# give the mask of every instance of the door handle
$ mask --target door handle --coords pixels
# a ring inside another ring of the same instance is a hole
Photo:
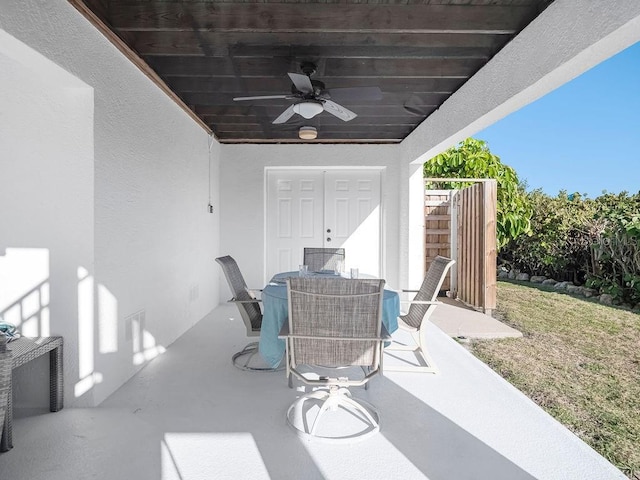
[[[331,233],[331,229],[329,227],[326,231],[327,233]]]
[[[329,237],[327,237],[326,241],[329,242],[331,242],[331,238]]]

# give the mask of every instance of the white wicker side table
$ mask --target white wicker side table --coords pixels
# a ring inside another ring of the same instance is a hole
[[[12,355],[12,370],[13,370],[49,352],[50,373],[49,384],[50,394],[50,412],[57,412],[63,408],[63,339],[60,335],[52,337],[43,337],[31,338],[23,337],[12,341],[7,344],[7,349]],[[12,380],[8,392],[7,406],[4,425],[0,442],[0,452],[5,452],[13,447],[12,436],[13,407],[12,402]]]

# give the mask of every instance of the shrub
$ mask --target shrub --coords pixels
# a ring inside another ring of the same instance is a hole
[[[596,216],[603,226],[592,247],[592,254],[594,267],[587,281],[587,285],[609,294],[621,303],[628,303],[632,305],[640,303],[640,193],[630,196],[625,191],[617,195],[605,194],[596,199],[597,209]]]
[[[544,275],[560,279],[569,271],[575,281],[581,284],[590,268],[591,260],[591,246],[597,237],[599,226],[593,222],[594,214],[594,205],[591,200],[583,200],[580,194],[567,195],[563,190],[555,197],[550,197],[538,189],[526,194],[533,210],[531,221],[531,234],[514,239],[500,254],[499,260],[509,266],[534,275]]]

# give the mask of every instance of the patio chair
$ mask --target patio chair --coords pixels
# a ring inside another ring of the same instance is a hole
[[[341,261],[344,266],[345,254],[345,248],[315,248],[305,247],[304,250],[303,261],[304,265],[307,265],[309,270],[313,272],[318,272],[324,270],[334,271]]]
[[[398,317],[398,328],[409,332],[415,345],[405,345],[394,342],[385,348],[385,352],[401,351],[413,352],[419,365],[411,364],[404,359],[396,357],[405,364],[384,366],[386,371],[400,371],[437,373],[438,371],[426,348],[426,322],[440,303],[436,299],[447,273],[455,261],[446,257],[438,256],[432,261],[419,290],[403,290],[403,292],[417,292],[413,300],[407,302],[410,306],[407,313]]]
[[[338,441],[343,440],[352,441],[365,438],[379,431],[379,415],[375,408],[363,400],[355,400],[347,388],[365,385],[381,371],[382,346],[384,341],[391,339],[381,321],[384,280],[374,279],[289,278],[287,282],[289,307],[289,321],[283,325],[280,336],[286,339],[286,358],[287,378],[294,376],[305,384],[314,387],[322,387],[300,396],[287,410],[287,422],[300,436]],[[319,368],[331,370],[332,376],[319,376],[312,371]],[[354,370],[343,367],[361,367],[364,373],[357,369],[358,374],[350,378],[346,375]],[[311,367],[312,372],[303,372],[299,366]],[[320,422],[326,417],[333,417],[333,422]]]
[[[260,306],[261,299],[258,299],[255,292],[259,292],[262,290],[250,290],[247,286],[245,281],[235,260],[230,256],[225,256],[214,259],[221,266],[226,278],[233,297],[228,301],[236,304],[246,329],[246,334],[250,337],[256,337],[260,335],[262,320],[262,312]],[[243,370],[262,371],[271,371],[282,370],[283,367],[276,369],[264,366],[253,366],[249,364],[258,352],[258,342],[251,342],[240,351],[236,353],[232,356],[232,361],[235,366]]]
[[[4,334],[0,333],[0,438],[2,438],[6,419],[6,415],[8,403],[11,399],[8,398],[12,372],[12,357],[6,346],[7,340]]]

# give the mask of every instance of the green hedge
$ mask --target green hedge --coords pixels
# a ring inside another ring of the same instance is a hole
[[[553,198],[538,190],[526,193],[533,209],[530,235],[523,235],[510,242],[499,253],[499,263],[533,275],[543,275],[560,280],[570,280],[612,295],[618,303],[640,304],[640,193],[632,196],[625,192],[618,194],[604,194],[594,199],[584,198],[579,194],[568,194],[563,191]]]

